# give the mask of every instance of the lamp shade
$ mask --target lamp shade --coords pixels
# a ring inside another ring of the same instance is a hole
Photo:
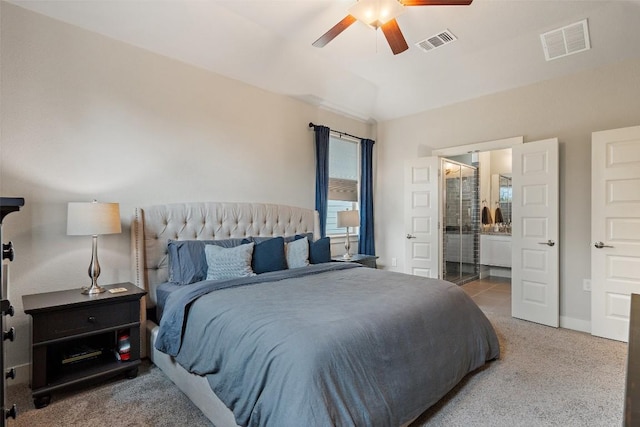
[[[355,210],[348,210],[346,211],[341,211],[337,212],[337,227],[341,228],[344,227],[359,227],[359,211]]]
[[[120,212],[118,203],[99,203],[95,202],[72,202],[68,203],[67,230],[67,235],[97,235],[121,233]]]

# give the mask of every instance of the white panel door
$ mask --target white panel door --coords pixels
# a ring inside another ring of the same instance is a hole
[[[436,157],[426,157],[406,161],[405,166],[405,177],[404,188],[405,204],[404,208],[405,216],[405,273],[433,278],[439,278],[439,233],[438,222],[439,216],[438,181],[440,159]]]
[[[512,316],[522,319],[554,327],[559,327],[559,181],[558,158],[558,139],[552,139],[527,143],[513,147],[512,153],[513,197],[512,254]]]
[[[630,293],[640,293],[640,126],[592,133],[592,184],[591,231],[592,329],[592,335],[628,342],[630,302]]]

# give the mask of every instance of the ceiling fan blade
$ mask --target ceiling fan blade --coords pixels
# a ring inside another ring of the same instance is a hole
[[[467,5],[471,4],[473,0],[400,0],[401,3],[406,6],[436,6],[457,5]]]
[[[381,28],[389,44],[394,55],[396,55],[408,49],[407,43],[400,29],[396,19],[392,19],[386,23],[381,26]]]
[[[314,42],[312,44],[313,46],[318,47],[323,47],[331,41],[352,24],[356,21],[356,18],[351,15],[348,15],[323,35]]]

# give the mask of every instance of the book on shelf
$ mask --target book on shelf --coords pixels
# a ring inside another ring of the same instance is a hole
[[[90,347],[86,345],[80,345],[72,348],[66,353],[62,354],[62,364],[64,365],[82,361],[99,357],[103,353],[102,349],[97,349]]]

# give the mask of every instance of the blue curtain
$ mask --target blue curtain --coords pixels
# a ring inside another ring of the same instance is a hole
[[[369,139],[362,139],[360,145],[361,170],[360,185],[360,232],[358,250],[358,254],[375,255],[374,226],[373,184],[373,167],[372,165],[374,141]]]
[[[315,137],[316,176],[316,185],[315,208],[319,213],[320,221],[320,231],[321,237],[326,237],[326,221],[328,206],[329,169],[329,143],[330,129],[324,126],[314,125]]]

